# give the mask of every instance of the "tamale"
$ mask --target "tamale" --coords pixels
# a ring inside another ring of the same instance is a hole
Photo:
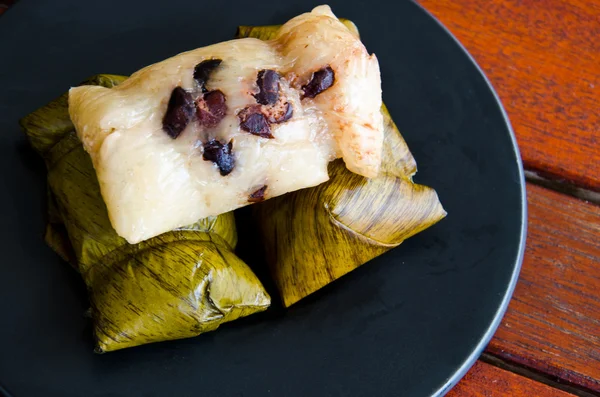
[[[45,240],[60,256],[72,263],[81,274],[89,293],[97,352],[106,352],[147,343],[190,337],[216,329],[220,324],[264,310],[270,305],[270,298],[256,276],[233,252],[237,242],[235,222],[232,212],[200,220],[195,224],[177,229],[132,246],[117,235],[110,223],[90,157],[84,150],[76,135],[68,114],[67,93],[22,119],[21,124],[32,146],[45,160],[48,172],[48,223]],[[83,84],[111,87],[125,80],[122,76],[98,75]]]
[[[253,211],[261,231],[269,267],[284,304],[287,307],[374,258],[399,245],[406,239],[440,221],[446,214],[434,189],[416,184],[411,180],[417,169],[414,158],[384,105],[381,110],[384,118],[384,139],[381,169],[377,177],[369,179],[348,171],[340,160],[330,163],[328,170],[331,180],[319,186],[295,192],[266,201],[254,207]],[[236,37],[252,37],[268,41],[277,34],[278,26],[239,26]],[[358,29],[351,21],[341,19],[348,29],[359,37]]]

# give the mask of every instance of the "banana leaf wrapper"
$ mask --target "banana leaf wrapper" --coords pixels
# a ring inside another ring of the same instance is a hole
[[[89,293],[97,352],[105,352],[148,343],[191,337],[215,329],[222,323],[265,310],[270,304],[270,298],[257,277],[233,252],[237,242],[233,212],[200,220],[195,224],[166,233],[132,246],[117,235],[110,223],[91,160],[78,139],[68,115],[67,93],[55,100],[22,119],[21,124],[32,146],[45,160],[48,172],[48,223],[45,236],[46,242],[63,258],[71,263],[81,274]],[[125,80],[123,76],[99,75],[83,83],[111,87]]]
[[[253,212],[261,230],[269,267],[284,304],[287,307],[376,257],[399,245],[406,239],[424,230],[444,218],[446,214],[435,191],[429,187],[413,183],[412,178],[417,169],[415,160],[385,106],[382,107],[385,132],[381,171],[376,178],[368,179],[348,171],[340,158],[329,165],[330,180],[316,187],[298,191],[266,201],[254,206]],[[279,26],[239,26],[236,37],[252,37],[265,40],[272,39]],[[340,20],[359,38],[358,30],[350,20]]]

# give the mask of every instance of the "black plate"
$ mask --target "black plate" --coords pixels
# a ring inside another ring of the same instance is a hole
[[[524,248],[526,210],[522,169],[513,133],[498,98],[470,56],[440,24],[418,6],[410,2],[330,1],[334,13],[356,21],[367,48],[379,56],[383,78],[384,100],[418,161],[419,171],[415,181],[435,187],[449,215],[442,222],[286,311],[277,307],[193,339],[157,344],[101,355],[92,353],[91,327],[82,314],[87,304],[84,288],[77,275],[43,244],[45,185],[43,164],[28,147],[17,124],[18,119],[95,73],[126,74],[176,53],[231,38],[238,24],[279,24],[317,4],[311,1],[188,1],[104,1],[100,2],[23,0],[0,19],[2,59],[0,66],[0,161],[2,173],[0,195],[1,232],[0,247],[0,383],[15,397],[62,396],[416,396],[443,395],[467,371],[491,337],[501,319],[516,282]]]

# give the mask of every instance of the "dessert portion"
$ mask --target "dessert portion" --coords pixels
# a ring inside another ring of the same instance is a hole
[[[46,241],[61,257],[70,262],[80,274],[88,289],[97,352],[106,352],[148,343],[191,337],[217,328],[223,323],[267,309],[271,301],[261,283],[246,264],[234,254],[237,241],[235,220],[232,212],[202,219],[189,226],[171,231],[137,244],[131,244],[117,235],[110,223],[91,161],[74,132],[74,126],[69,120],[66,94],[22,119],[21,124],[32,146],[45,160],[48,170],[48,223],[46,231]],[[101,75],[88,80],[85,84],[111,87],[125,80],[123,76]]]
[[[413,183],[416,162],[381,100],[381,84],[377,59],[367,53],[352,22],[337,19],[328,6],[321,6],[280,26],[239,27],[238,39],[190,51],[142,69],[131,76],[98,75],[22,119],[21,124],[33,148],[44,158],[48,169],[48,222],[45,241],[80,273],[88,289],[97,351],[105,352],[143,344],[194,336],[215,329],[223,323],[265,310],[272,302],[260,281],[234,251],[238,241],[233,210],[251,203],[273,278],[285,307],[289,306],[432,225],[447,216],[434,189]]]
[[[341,156],[349,170],[368,177],[376,176],[380,166],[383,135],[383,123],[381,113],[381,86],[377,58],[369,55],[360,40],[339,21],[326,5],[286,22],[271,41],[248,38],[229,41],[183,53],[138,71],[117,87],[81,86],[70,89],[69,112],[79,137],[92,159],[111,222],[117,233],[131,243],[136,243],[208,216],[215,216],[243,206],[328,181],[327,163]]]
[[[326,122],[329,132],[334,135],[338,152],[337,157],[342,157],[347,168],[354,173],[367,177],[377,177],[380,165],[383,136],[383,119],[380,110],[382,104],[381,81],[379,64],[375,54],[369,55],[356,33],[351,30],[334,15],[327,5],[314,8],[311,12],[295,17],[280,27],[273,37],[290,67],[289,71],[297,76],[302,89],[305,107],[314,107],[319,109]]]
[[[444,218],[446,214],[434,189],[414,183],[412,179],[417,170],[415,160],[384,105],[380,112],[384,125],[384,138],[380,169],[377,177],[367,178],[351,171],[346,158],[332,162],[329,166],[329,181],[315,187],[299,190],[254,206],[253,212],[260,229],[269,267],[284,306],[291,305],[378,256],[398,246],[406,239],[426,229]],[[269,41],[282,34],[285,25],[280,29],[276,26],[241,26],[238,30],[238,37],[253,37]],[[352,36],[359,38],[359,33],[354,24],[349,21],[343,21],[345,28]]]

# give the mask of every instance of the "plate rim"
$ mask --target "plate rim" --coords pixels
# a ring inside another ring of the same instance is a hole
[[[521,211],[521,222],[518,251],[509,283],[505,293],[492,321],[476,346],[462,364],[449,378],[446,382],[433,393],[430,397],[443,397],[463,378],[479,358],[496,332],[506,312],[513,295],[521,271],[526,246],[528,219],[528,214],[526,190],[526,183],[522,159],[512,124],[499,96],[486,74],[474,58],[466,48],[452,33],[444,24],[416,0],[409,1],[421,12],[425,14],[444,31],[469,59],[485,82],[493,96],[500,110],[508,131],[513,150],[516,156],[516,162],[518,167]]]

